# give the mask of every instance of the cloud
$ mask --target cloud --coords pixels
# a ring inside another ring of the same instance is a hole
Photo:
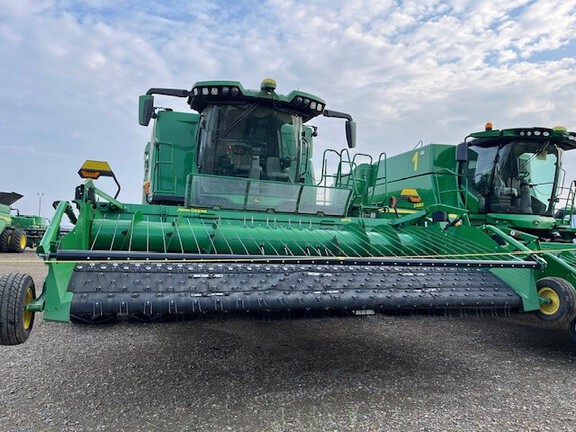
[[[418,140],[455,143],[490,120],[498,127],[533,125],[552,126],[560,124],[575,130],[573,106],[576,95],[575,53],[576,6],[571,2],[543,0],[443,1],[363,1],[323,0],[302,3],[294,0],[246,1],[198,1],[152,2],[133,0],[124,2],[63,0],[59,1],[0,0],[0,52],[4,102],[0,107],[0,159],[13,161],[0,174],[0,189],[17,190],[25,195],[22,204],[34,211],[36,193],[46,190],[45,200],[69,199],[79,179],[75,172],[85,159],[107,159],[124,185],[120,199],[139,202],[142,177],[142,151],[151,131],[136,124],[137,97],[151,87],[190,88],[194,81],[216,79],[240,80],[248,88],[257,88],[263,77],[271,76],[278,81],[278,91],[285,93],[296,88],[323,96],[331,109],[350,112],[358,123],[359,151],[377,154],[413,148]],[[342,125],[330,119],[316,119],[321,131],[316,144],[318,156],[324,148],[344,145]],[[177,109],[188,109],[184,102],[158,98]]]

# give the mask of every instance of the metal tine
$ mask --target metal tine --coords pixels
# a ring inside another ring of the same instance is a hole
[[[249,253],[248,247],[245,243],[238,235],[235,229],[234,231],[237,239],[245,250],[248,255]],[[253,244],[256,248],[262,252],[260,248],[260,245],[256,239],[250,236],[249,240],[250,244]],[[252,225],[250,228],[254,230],[258,230],[258,228],[254,226],[254,220],[252,215],[251,221]],[[245,230],[246,234],[249,234],[250,232],[249,230]]]
[[[298,228],[294,229],[294,228],[288,231],[283,229],[283,233],[289,238],[295,238],[302,241],[300,242],[296,241],[292,243],[300,250],[302,256],[310,256],[310,251],[306,248],[301,246],[301,244],[305,244],[309,242],[310,236],[312,236],[312,233],[309,234],[309,237],[304,236],[303,231],[301,220],[299,218],[298,223]]]
[[[462,255],[483,255],[483,258],[490,259],[497,259],[498,257],[502,257],[502,255],[495,255],[493,250],[489,248],[475,243],[465,239],[459,236],[457,237],[458,241],[454,243],[454,237],[447,237],[443,236],[438,233],[433,233],[433,234],[439,243],[446,247],[455,248],[456,252]],[[510,253],[510,258],[514,257]]]
[[[275,253],[276,256],[281,255],[278,251],[274,246],[272,242],[268,241],[267,242],[267,243],[271,249],[273,249]],[[253,240],[256,244],[257,248],[260,248],[260,244],[254,239]],[[260,228],[256,227],[254,227],[257,232],[260,232]],[[265,254],[264,251],[265,250],[261,250],[263,256]],[[265,238],[266,236],[264,235],[260,238]]]
[[[303,240],[307,240],[309,239],[305,239],[301,233],[301,230],[297,229],[293,229],[287,230],[283,228],[280,228],[285,236],[286,235],[287,238],[293,237],[297,237],[299,239]],[[305,250],[306,249],[301,246],[300,246],[299,242],[296,241],[292,244],[301,250],[300,251],[302,256],[306,256],[310,254]],[[295,257],[294,250],[293,252],[292,248],[288,248]],[[301,226],[300,219],[298,225]],[[289,225],[289,227],[292,223],[290,220]]]
[[[255,248],[260,249],[260,245],[258,241],[253,237],[249,240],[257,247]],[[240,238],[237,236],[238,241],[242,244],[247,254],[250,252],[248,250]],[[270,243],[268,243],[271,248],[275,251],[277,255],[283,255]],[[260,232],[260,228],[253,226],[251,227],[258,232]],[[265,235],[261,236],[259,237],[261,238],[265,238]],[[302,252],[304,252],[305,251],[301,248]],[[289,248],[287,248],[291,251],[293,250]]]
[[[205,230],[207,234],[207,236],[211,244],[212,248],[212,253],[218,253],[214,242],[212,237],[211,232],[207,226],[206,222],[204,220],[200,219],[202,226]],[[230,252],[231,253],[232,253],[231,249]]]
[[[128,250],[131,251],[132,251],[132,243],[135,226],[136,224],[134,223],[134,219],[133,217],[132,222],[130,225],[130,236],[128,244]]]
[[[258,249],[263,253],[263,252],[260,247],[262,240],[259,242],[256,238],[252,237],[250,240],[256,247]],[[278,249],[274,246],[272,242],[268,241],[267,243],[270,248],[274,250],[274,251],[277,256],[282,255]],[[261,229],[259,227],[253,226],[252,227],[256,232],[257,233],[261,233]],[[258,238],[263,239],[267,236],[264,234],[265,235],[258,236]],[[238,239],[243,245],[243,247],[247,250],[246,246],[241,242],[243,241],[239,238]]]
[[[94,239],[90,247],[90,250],[94,250],[95,245],[99,235],[102,228],[103,224],[100,224],[100,226],[94,237]],[[104,219],[106,219],[106,213],[104,216]]]
[[[425,234],[419,229],[412,227],[405,228],[413,235],[419,238],[418,244],[425,247],[424,251],[431,257],[435,257],[447,255],[446,253],[437,254],[438,247],[445,250],[451,250],[450,255],[456,255],[469,256],[478,255],[477,259],[483,257],[487,259],[491,257],[496,258],[493,251],[486,247],[481,246],[469,241],[462,237],[455,238],[451,236],[449,237],[441,233],[435,233],[429,230]],[[408,251],[415,255],[421,255],[421,251],[412,248]]]
[[[147,224],[147,228],[146,245],[146,251],[149,252],[150,252],[150,218],[147,214],[146,218]]]
[[[162,223],[159,224],[162,232],[163,250],[164,253],[167,253],[166,237],[164,228],[164,224]]]
[[[411,233],[414,237],[418,237],[418,249],[410,246],[404,246],[406,254],[410,256],[419,256],[433,258],[438,256],[437,249],[439,243],[438,239],[432,237],[433,232],[427,232],[431,230],[427,230],[426,235],[422,235],[421,229],[413,230],[408,229],[410,228],[405,228],[405,230]]]
[[[180,231],[178,221],[177,223],[178,219],[177,217],[174,222],[174,231],[176,232],[180,246],[180,250],[182,254],[183,253],[185,252],[183,244],[181,234],[180,236]]]
[[[370,249],[364,247],[365,243],[359,241],[359,242],[355,243],[355,245],[364,251],[364,256],[368,257],[373,256]],[[340,252],[340,256],[342,256],[351,257],[345,253],[344,252],[339,246],[338,248]],[[308,234],[315,240],[317,240],[314,238],[316,232],[313,230]],[[320,237],[320,243],[325,240],[324,238]],[[335,254],[331,253],[332,256],[336,256]],[[357,256],[359,255],[354,255]]]
[[[237,233],[237,230],[233,229],[235,230],[230,230],[233,232],[237,239],[245,250],[246,254],[250,254],[249,253],[247,249],[239,237]],[[222,237],[228,248],[228,253],[233,254],[234,252],[232,247],[225,236],[222,236]],[[222,225],[223,222],[222,219],[219,219],[218,226]],[[230,227],[230,221],[226,221],[226,222]],[[215,251],[215,246],[214,249]]]
[[[196,245],[196,249],[197,253],[201,253],[204,251],[202,251],[198,242],[198,240],[194,232],[194,229],[189,218],[186,218],[187,224],[189,228],[190,233],[193,238],[194,242]]]
[[[114,250],[114,245],[116,242],[116,236],[118,231],[119,221],[120,216],[119,213],[116,217],[116,223],[114,229],[114,231],[111,243],[110,244],[110,251]]]

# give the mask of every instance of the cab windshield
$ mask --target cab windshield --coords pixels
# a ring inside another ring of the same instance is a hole
[[[207,106],[202,113],[202,125],[200,133],[200,144],[197,162],[200,174],[205,174],[277,181],[292,182],[296,177],[296,170],[302,132],[302,121],[301,117],[260,102],[243,103]]]
[[[553,211],[554,197],[558,175],[558,148],[549,140],[543,142],[537,141],[511,141],[507,143],[500,143],[493,141],[477,140],[469,146],[468,169],[468,185],[478,201],[478,213],[514,213],[544,215],[551,216]]]

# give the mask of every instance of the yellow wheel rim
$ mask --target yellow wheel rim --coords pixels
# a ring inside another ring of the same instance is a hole
[[[25,249],[26,247],[27,240],[25,235],[22,235],[20,239],[20,247],[21,249]]]
[[[556,292],[552,288],[544,287],[538,290],[538,295],[549,300],[549,302],[541,305],[540,310],[543,314],[548,315],[554,315],[559,310],[560,306],[560,298]]]
[[[25,330],[31,329],[30,328],[32,324],[33,315],[34,313],[25,309],[23,315],[23,325]],[[24,306],[25,308],[34,298],[32,288],[29,288],[26,290]]]

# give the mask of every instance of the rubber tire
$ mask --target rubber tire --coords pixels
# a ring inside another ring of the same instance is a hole
[[[539,293],[543,289],[550,289],[557,295],[559,302],[557,310],[553,313],[545,313],[541,310],[536,312],[536,316],[543,320],[564,326],[569,324],[576,316],[576,290],[572,284],[565,280],[557,277],[546,277],[538,281],[536,286]]]
[[[5,228],[0,235],[0,252],[8,252],[10,243],[10,238],[12,231],[13,230],[9,228]]]
[[[26,250],[27,239],[25,231],[18,229],[14,229],[10,238],[9,251],[11,252],[22,253]]]
[[[30,275],[22,273],[13,273],[0,276],[0,345],[16,345],[24,343],[28,338],[33,327],[34,321],[34,313],[24,311],[27,303],[27,292],[29,300],[36,298],[35,288],[33,280]]]

